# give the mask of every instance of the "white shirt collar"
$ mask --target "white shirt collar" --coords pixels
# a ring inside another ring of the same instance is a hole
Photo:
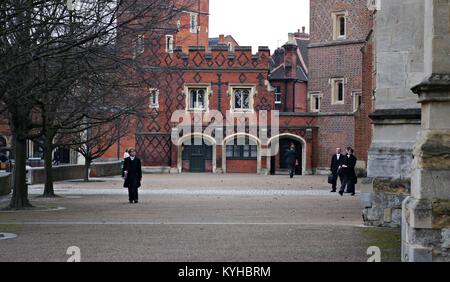
[[[133,161],[135,158],[136,157],[131,157],[130,155],[130,159]]]

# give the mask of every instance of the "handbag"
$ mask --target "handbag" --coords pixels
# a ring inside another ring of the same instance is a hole
[[[328,177],[328,184],[333,184],[334,179],[334,175],[333,174],[329,174]]]

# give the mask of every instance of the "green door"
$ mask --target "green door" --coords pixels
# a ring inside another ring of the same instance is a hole
[[[205,161],[206,159],[205,148],[204,144],[199,146],[193,145],[194,146],[190,146],[191,153],[190,160],[190,172],[198,173],[202,173],[205,172]]]

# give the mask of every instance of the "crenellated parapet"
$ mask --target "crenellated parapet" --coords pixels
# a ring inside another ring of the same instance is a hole
[[[262,70],[269,69],[270,53],[270,49],[267,47],[259,47],[256,54],[252,54],[252,47],[248,47],[242,46],[236,47],[234,51],[229,51],[226,45],[212,46],[210,51],[203,46],[190,46],[188,53],[183,53],[182,48],[178,47],[175,48],[168,65],[179,66],[188,69],[237,70]]]

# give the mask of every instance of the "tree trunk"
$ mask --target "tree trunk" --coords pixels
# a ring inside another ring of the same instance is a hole
[[[14,143],[15,151],[15,161],[13,173],[13,193],[9,207],[11,209],[19,210],[27,208],[32,207],[28,199],[28,187],[26,181],[26,139],[18,138],[17,134],[13,134]]]
[[[45,172],[46,176],[44,190],[43,197],[46,197],[51,198],[56,196],[54,192],[53,179],[53,173],[52,160],[53,162],[52,154],[52,150],[53,148],[52,143],[53,137],[51,136],[45,136],[44,150]]]
[[[86,158],[85,162],[84,181],[85,182],[89,182],[89,171],[91,164],[92,161],[91,160]]]

